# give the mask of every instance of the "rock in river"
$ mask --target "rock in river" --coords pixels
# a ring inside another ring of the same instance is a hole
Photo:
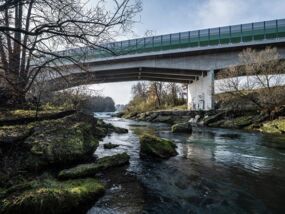
[[[141,146],[140,151],[140,155],[142,158],[147,157],[153,157],[162,159],[166,159],[172,156],[178,155],[177,154],[176,149],[176,145],[172,142],[168,140],[162,139],[152,135],[149,135],[145,134],[140,137],[140,144]]]
[[[109,144],[104,144],[104,149],[111,149],[119,147],[119,145],[117,144],[107,143]]]
[[[126,153],[121,153],[123,154],[119,154],[112,156],[105,157],[98,159],[95,163],[87,164],[82,164],[70,169],[63,170],[59,173],[58,178],[63,179],[72,179],[86,177],[93,176],[97,173],[103,170],[114,167],[119,166],[121,166],[129,163],[129,155]]]
[[[192,131],[192,127],[190,123],[188,122],[184,123],[179,123],[172,126],[172,128],[171,128],[173,133],[190,133],[191,135]]]

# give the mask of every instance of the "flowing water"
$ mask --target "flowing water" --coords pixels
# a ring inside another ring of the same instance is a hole
[[[121,135],[114,133],[104,139],[95,154],[101,157],[126,152],[131,156],[130,164],[127,169],[128,174],[134,175],[143,186],[144,196],[143,204],[139,209],[122,209],[125,203],[114,203],[110,207],[107,202],[124,195],[130,198],[125,206],[132,207],[132,200],[139,196],[131,194],[131,190],[126,191],[119,185],[114,185],[98,203],[87,213],[94,214],[107,213],[111,214],[132,213],[182,214],[187,213],[223,213],[227,214],[234,213],[240,214],[245,213],[285,213],[285,150],[280,150],[263,146],[262,144],[274,141],[274,137],[269,138],[260,134],[234,130],[202,128],[195,127],[192,135],[186,134],[171,134],[169,125],[134,121],[117,118],[105,117],[105,121],[119,127],[129,128],[129,133]],[[173,140],[176,144],[179,155],[168,160],[159,162],[139,159],[139,133],[150,132],[162,137]],[[111,150],[104,150],[102,145],[109,142],[119,144],[119,147]]]

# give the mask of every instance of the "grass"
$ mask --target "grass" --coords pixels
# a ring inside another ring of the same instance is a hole
[[[44,214],[51,213],[65,213],[70,212],[79,207],[83,204],[93,201],[104,193],[104,186],[95,179],[88,179],[71,181],[61,182],[57,181],[53,179],[46,179],[42,180],[37,180],[32,182],[17,186],[7,190],[7,197],[0,202],[0,213],[6,214],[15,213],[31,213],[29,214],[40,213]]]

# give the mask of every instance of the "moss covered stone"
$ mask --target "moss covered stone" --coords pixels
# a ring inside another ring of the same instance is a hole
[[[71,115],[75,113],[75,110],[62,110],[58,109],[56,110],[48,110],[43,111],[29,110],[20,110],[8,111],[0,112],[0,125],[21,125],[30,123],[38,121],[49,120],[61,118]]]
[[[67,169],[60,172],[58,176],[61,179],[72,179],[86,177],[94,176],[97,173],[103,170],[114,167],[119,166],[121,166],[129,163],[129,155],[126,153],[121,153],[123,154],[119,154],[112,156],[105,157],[98,159],[95,163],[87,164],[82,164],[70,169]]]
[[[109,123],[105,123],[103,120],[99,119],[97,121],[97,126],[96,128],[99,135],[103,135],[105,136],[106,134],[114,132],[119,134],[123,134],[128,133],[128,129],[123,128],[119,127],[116,127]]]
[[[230,128],[239,128],[237,129],[243,128],[252,124],[255,116],[253,115],[250,115],[246,116],[242,116],[231,119],[225,119],[217,121],[213,123],[208,124],[208,126],[213,127]]]
[[[192,131],[192,127],[190,123],[186,122],[187,123],[179,123],[172,126],[171,129],[173,133],[190,133],[191,135]]]
[[[26,146],[30,148],[30,154],[27,159],[28,163],[35,166],[30,168],[39,168],[43,165],[48,165],[53,164],[58,165],[62,165],[84,160],[92,156],[99,144],[98,140],[93,136],[92,132],[92,128],[91,124],[86,123],[82,122],[70,123],[66,120],[62,119],[63,120],[58,120],[48,121],[47,124],[42,123],[41,125],[36,128],[34,134],[27,138],[24,143]]]
[[[32,134],[33,130],[34,129],[30,126],[26,125],[17,125],[15,126],[1,126],[0,129],[0,147],[1,145],[1,144],[12,143],[22,141]]]
[[[278,119],[276,120],[270,121],[263,124],[262,125],[260,129],[261,132],[268,133],[277,134],[281,134],[285,133],[285,119]]]
[[[147,157],[152,157],[164,159],[177,155],[176,149],[176,145],[172,142],[168,140],[162,139],[152,135],[145,134],[140,137],[140,144],[141,146],[140,151],[140,155],[142,158]]]
[[[118,134],[124,134],[128,133],[128,129],[123,128],[119,127],[116,127],[112,126],[114,127],[110,130]]]
[[[36,181],[8,189],[6,193],[6,197],[0,201],[0,213],[7,214],[13,214],[15,213],[20,214],[24,213],[35,214],[41,213],[42,214],[47,214],[54,213],[52,214],[71,213],[86,213],[87,209],[104,193],[104,186],[95,179],[90,179],[76,180],[61,182],[51,179],[46,179],[44,180]]]

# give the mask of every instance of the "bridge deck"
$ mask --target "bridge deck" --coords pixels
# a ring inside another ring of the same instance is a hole
[[[87,56],[87,58],[101,58],[115,56],[152,52],[185,48],[191,48],[220,45],[227,45],[241,43],[245,43],[256,41],[268,40],[285,38],[285,19],[276,20],[229,26],[224,27],[212,28],[201,30],[184,32],[143,38],[122,41],[103,44],[101,49],[99,48],[95,49],[86,47],[82,48],[77,48],[59,52],[57,53],[64,55],[78,56],[79,58],[84,52]]]

